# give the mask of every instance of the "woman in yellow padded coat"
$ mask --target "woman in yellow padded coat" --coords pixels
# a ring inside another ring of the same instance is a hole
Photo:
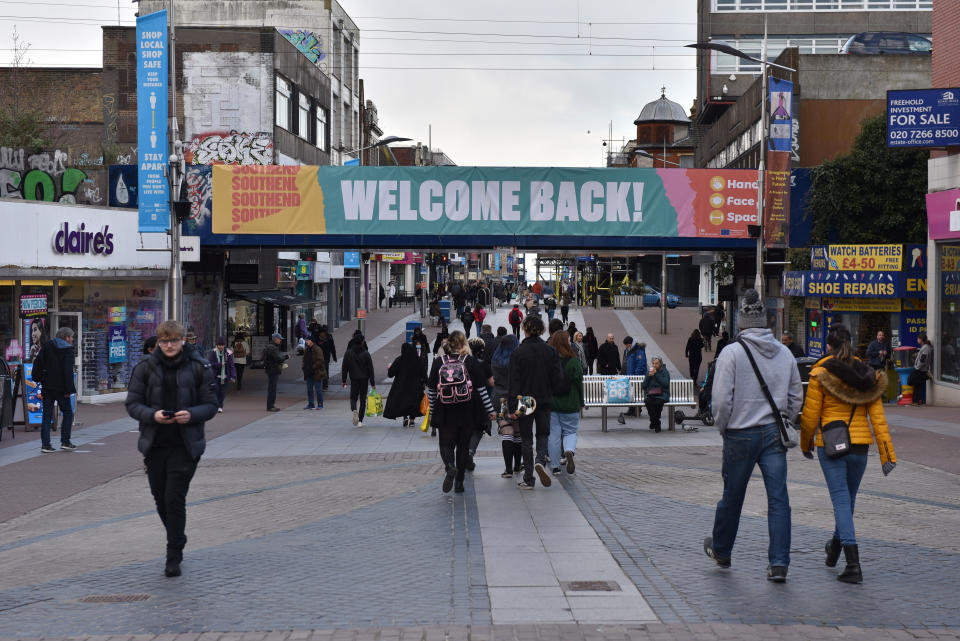
[[[837,579],[850,583],[863,582],[853,521],[855,497],[867,465],[869,444],[876,441],[884,475],[889,474],[897,462],[885,417],[881,399],[888,383],[885,373],[875,371],[853,355],[850,332],[844,325],[831,326],[827,337],[828,355],[816,363],[811,372],[801,420],[802,429],[800,442],[805,456],[812,459],[812,450],[815,445],[834,509],[835,525],[833,536],[826,544],[826,566],[835,567],[842,550],[847,565]],[[848,422],[851,447],[848,454],[837,458],[825,456],[820,426],[836,420]]]

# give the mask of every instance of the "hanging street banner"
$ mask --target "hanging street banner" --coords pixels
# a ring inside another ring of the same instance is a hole
[[[771,150],[777,151],[790,152],[792,148],[793,94],[793,82],[774,78],[770,78],[769,101],[771,112],[768,141]]]
[[[790,151],[767,151],[767,168],[765,172],[764,221],[764,238],[766,247],[784,248],[788,246],[790,222],[789,215],[790,210],[791,160]]]
[[[170,210],[169,184],[164,173],[168,151],[167,123],[168,117],[168,68],[167,11],[163,10],[137,18],[136,23],[137,49],[137,130],[139,163],[138,190],[139,232],[164,232],[169,228]]]
[[[752,170],[678,169],[442,167],[228,166],[213,166],[212,233],[219,234],[453,235],[458,236],[607,236],[622,237],[749,238],[747,224],[757,224],[757,172]],[[772,222],[784,222],[783,214]],[[784,183],[789,190],[789,173]]]
[[[932,148],[960,145],[960,89],[954,88],[937,89],[887,90],[887,147],[915,147]]]

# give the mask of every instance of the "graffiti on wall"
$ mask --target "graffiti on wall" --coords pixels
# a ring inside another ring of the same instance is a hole
[[[186,170],[185,179],[187,198],[191,204],[190,218],[184,223],[184,232],[190,235],[196,235],[198,229],[205,226],[209,228],[212,211],[212,167],[208,165],[188,165]]]
[[[77,168],[71,161],[68,153],[60,150],[30,154],[26,150],[0,146],[0,197],[52,202],[98,204],[103,202],[104,198],[99,185],[103,171]]]
[[[322,51],[320,37],[313,32],[302,29],[278,29],[279,33],[289,41],[314,64],[319,66],[319,62],[325,58],[326,54]]]
[[[231,131],[227,132],[210,132],[199,134],[192,139],[185,148],[185,156],[188,163],[199,165],[226,164],[249,165],[267,165],[273,163],[273,140],[268,132],[247,133]]]
[[[137,193],[138,187],[138,165],[110,165],[109,170],[109,206],[137,209],[138,205]]]

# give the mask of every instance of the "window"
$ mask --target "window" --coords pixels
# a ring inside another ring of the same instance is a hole
[[[309,97],[301,93],[298,97],[298,134],[302,139],[311,140],[310,129],[310,110],[311,106]]]
[[[276,78],[276,98],[275,105],[276,115],[275,124],[280,127],[289,130],[291,122],[292,90],[292,84],[284,78],[278,75]]]
[[[315,144],[318,149],[325,151],[328,149],[327,112],[325,108],[317,104],[315,108]]]
[[[713,0],[713,11],[718,12],[757,11],[809,11],[813,10],[830,11],[842,10],[846,11],[889,10],[932,10],[933,0]]]

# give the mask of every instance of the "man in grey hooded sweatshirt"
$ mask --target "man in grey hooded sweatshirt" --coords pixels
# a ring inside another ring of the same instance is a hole
[[[712,536],[705,538],[704,551],[722,568],[730,567],[732,550],[736,537],[747,484],[755,466],[759,465],[765,485],[768,503],[769,559],[768,580],[782,582],[786,580],[791,538],[791,516],[786,483],[787,473],[786,453],[775,416],[744,349],[745,344],[750,351],[777,407],[785,416],[796,417],[802,408],[802,385],[796,361],[788,348],[776,339],[767,325],[766,312],[756,290],[748,289],[742,297],[737,318],[740,332],[736,341],[730,343],[717,358],[712,399],[715,424],[723,438],[722,478],[724,482],[723,495],[717,506]]]

